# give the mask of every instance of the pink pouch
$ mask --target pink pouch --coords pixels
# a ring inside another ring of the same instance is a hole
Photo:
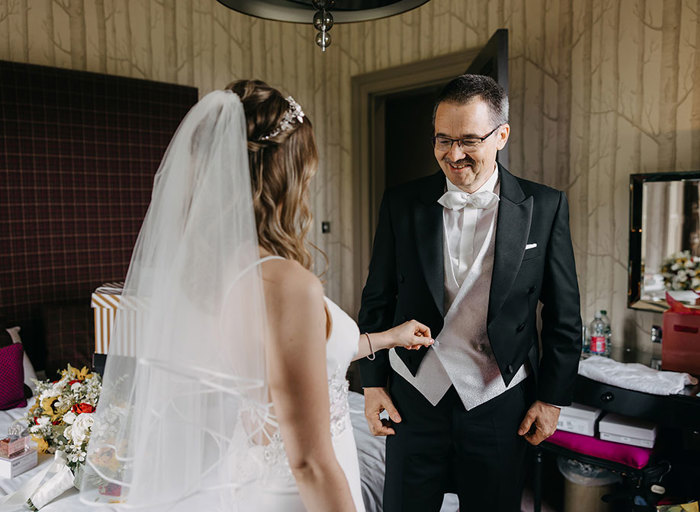
[[[557,430],[552,436],[547,439],[548,442],[578,453],[623,464],[638,469],[645,467],[648,463],[653,449],[633,446],[601,440],[593,437]]]

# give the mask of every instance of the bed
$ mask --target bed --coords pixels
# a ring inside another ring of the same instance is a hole
[[[384,438],[376,438],[370,434],[363,414],[364,398],[360,393],[350,392],[349,399],[351,419],[358,450],[362,479],[362,492],[367,512],[382,512],[381,500],[384,476]],[[77,490],[73,488],[43,508],[41,512],[81,512],[94,511],[94,508],[79,503]],[[39,455],[39,463],[37,467],[13,479],[0,479],[0,495],[6,495],[15,491],[33,476],[38,473],[51,462],[53,455]],[[0,412],[0,432],[5,433],[10,425],[25,414],[33,402],[30,400],[26,407],[21,407]],[[458,510],[458,504],[456,495],[447,494],[441,512],[453,512]]]

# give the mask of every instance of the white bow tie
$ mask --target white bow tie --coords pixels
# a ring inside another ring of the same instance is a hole
[[[488,209],[496,205],[500,199],[498,195],[489,191],[482,191],[471,194],[459,191],[447,191],[438,201],[443,207],[457,211],[467,207],[479,209]]]

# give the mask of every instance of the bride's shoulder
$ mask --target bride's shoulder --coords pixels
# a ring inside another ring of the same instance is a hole
[[[317,276],[296,261],[289,259],[275,259],[266,262],[263,266],[263,279],[266,286],[266,293],[285,296],[314,298],[323,297],[323,288],[321,283]]]

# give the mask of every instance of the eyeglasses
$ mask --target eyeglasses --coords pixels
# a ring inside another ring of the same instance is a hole
[[[434,148],[440,151],[446,152],[451,150],[453,143],[457,142],[458,147],[466,151],[475,149],[495,132],[501,126],[500,124],[483,137],[476,137],[460,138],[456,139],[440,135],[432,137]]]

